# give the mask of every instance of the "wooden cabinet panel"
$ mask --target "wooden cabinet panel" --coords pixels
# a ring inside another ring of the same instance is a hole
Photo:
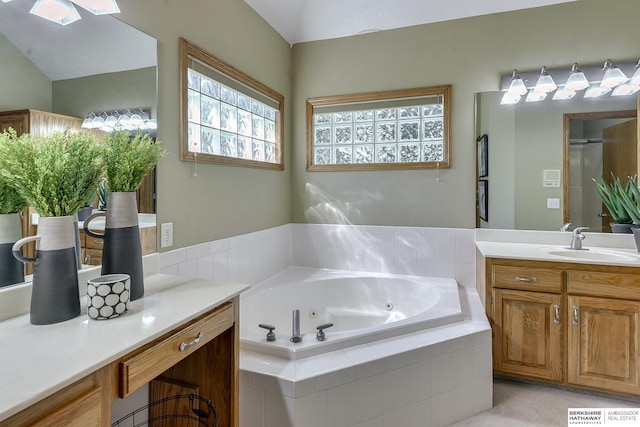
[[[589,296],[603,297],[634,300],[640,300],[640,277],[635,274],[626,274],[602,272],[596,272],[574,271],[567,271],[567,292],[571,294],[577,294]]]
[[[568,311],[572,321],[568,329],[569,347],[568,381],[572,384],[625,393],[640,394],[640,379],[637,365],[639,336],[638,325],[640,310],[640,302],[578,296],[570,296],[568,298]]]
[[[60,408],[54,411],[45,417],[32,424],[32,427],[76,427],[97,426],[101,425],[101,391],[100,387],[96,387],[89,392],[67,403]]]
[[[500,288],[527,290],[541,292],[562,293],[563,276],[563,272],[560,270],[514,266],[509,266],[495,265],[492,269],[492,280],[493,287]]]
[[[121,364],[120,381],[120,397],[125,397],[130,394],[191,354],[234,325],[234,309],[232,303],[226,303],[214,312],[198,321],[178,330],[162,341],[145,349],[140,353],[124,360]]]
[[[494,325],[494,367],[496,371],[549,380],[561,381],[563,364],[562,357],[562,320],[559,316],[562,312],[562,296],[555,294],[512,290],[494,289]]]

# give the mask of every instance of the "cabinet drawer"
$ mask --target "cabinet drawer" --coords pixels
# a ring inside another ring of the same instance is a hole
[[[234,310],[233,303],[228,302],[205,317],[174,332],[167,338],[147,348],[140,353],[121,362],[120,369],[120,382],[119,393],[120,397],[125,397],[153,379],[231,327],[234,323]]]
[[[577,294],[589,296],[617,298],[629,300],[640,300],[640,275],[630,274],[578,271],[567,271],[567,292],[573,294]]]
[[[508,266],[494,265],[492,268],[492,287],[523,290],[540,291],[555,293],[561,293],[563,282],[563,272],[559,270],[513,266]]]
[[[93,236],[88,236],[85,236],[85,247],[89,249],[98,249],[102,250],[104,241],[104,239],[100,239],[92,237]]]

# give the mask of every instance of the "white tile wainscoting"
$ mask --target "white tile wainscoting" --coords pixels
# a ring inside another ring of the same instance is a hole
[[[491,331],[475,288],[475,230],[434,228],[329,225],[311,224],[288,224],[261,231],[232,237],[160,254],[160,272],[204,279],[234,281],[255,284],[290,266],[342,269],[455,278],[461,286],[459,290],[465,320],[459,323],[370,343],[295,361],[241,350],[240,373],[240,427],[332,427],[443,426],[490,408],[492,403]]]
[[[255,284],[290,266],[328,268],[452,278],[465,288],[475,288],[475,230],[438,228],[309,224],[287,224],[281,226],[170,251],[160,254],[160,272],[194,278],[234,281]]]

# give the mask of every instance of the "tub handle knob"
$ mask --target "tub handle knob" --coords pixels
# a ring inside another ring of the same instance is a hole
[[[319,341],[324,341],[326,337],[324,330],[333,326],[335,325],[332,323],[328,323],[317,326],[317,328],[316,328],[318,331],[316,335],[316,339]]]
[[[259,324],[258,326],[261,328],[269,330],[266,337],[267,341],[271,342],[276,340],[276,336],[274,332],[273,331],[275,330],[275,326],[268,324]]]

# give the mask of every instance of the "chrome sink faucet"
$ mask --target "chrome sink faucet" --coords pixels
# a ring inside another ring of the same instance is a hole
[[[582,247],[582,243],[586,236],[582,233],[583,230],[587,230],[590,228],[588,227],[578,227],[573,230],[573,231],[571,243],[569,248],[567,249],[578,250],[589,250]]]
[[[294,343],[298,343],[302,341],[302,337],[300,333],[300,311],[296,309],[292,311],[292,336],[289,340]]]

